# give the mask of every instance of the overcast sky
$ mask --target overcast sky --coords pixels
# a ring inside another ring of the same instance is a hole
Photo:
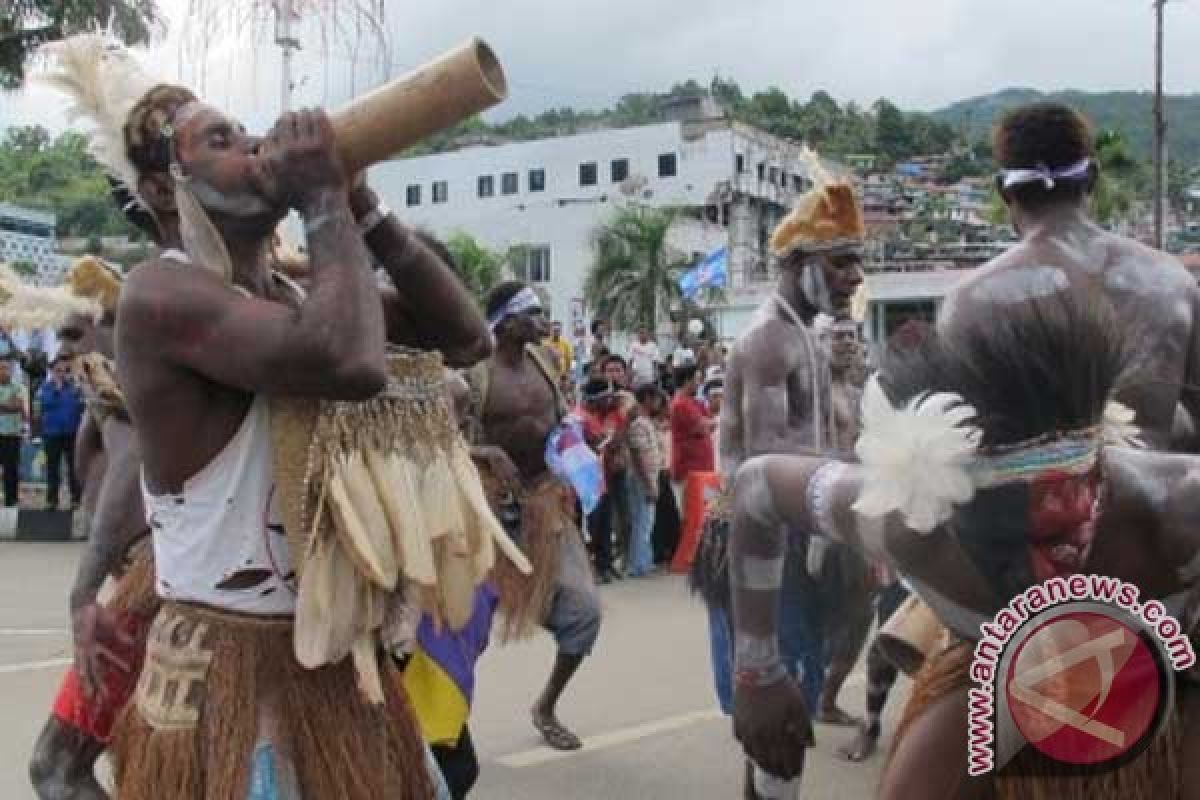
[[[735,79],[748,91],[776,84],[800,98],[824,88],[840,101],[853,100],[865,105],[884,95],[906,109],[935,109],[955,100],[1008,87],[1104,89],[1148,89],[1152,87],[1153,13],[1148,0],[734,0],[385,0],[391,55],[396,71],[420,63],[473,33],[492,43],[511,79],[511,99],[492,116],[501,117],[558,106],[602,108],[627,91],[660,90],[689,77],[705,83],[716,73]],[[279,105],[279,56],[265,29],[256,48],[252,35],[226,33],[208,49],[205,63],[196,49],[180,45],[177,23],[166,41],[146,55],[160,74],[199,85],[210,99],[240,115],[253,130],[268,125]],[[331,59],[322,64],[317,32],[308,24],[297,102],[335,106],[382,78],[364,38],[354,67],[348,45],[336,45]],[[1172,94],[1200,91],[1200,0],[1172,0],[1167,7],[1166,87]],[[32,90],[0,97],[0,125],[39,122],[58,128],[63,126],[52,92]],[[159,0],[175,23],[190,2],[229,7],[243,0]]]

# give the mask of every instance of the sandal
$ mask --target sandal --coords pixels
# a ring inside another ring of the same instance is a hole
[[[534,727],[543,737],[547,745],[553,749],[563,751],[571,751],[581,749],[584,743],[574,734],[557,721],[552,719],[540,719],[535,716],[532,720]]]

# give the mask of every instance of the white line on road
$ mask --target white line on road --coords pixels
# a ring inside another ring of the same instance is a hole
[[[64,628],[0,628],[0,636],[64,636],[69,635],[70,631]]]
[[[72,664],[74,659],[68,658],[58,658],[39,661],[0,665],[0,674],[7,674],[62,667]]]
[[[723,718],[722,713],[717,709],[687,713],[605,733],[583,739],[583,749],[574,751],[560,751],[544,746],[502,757],[496,760],[500,765],[515,769],[531,767],[574,756],[631,743],[642,739],[683,728],[697,723]]]

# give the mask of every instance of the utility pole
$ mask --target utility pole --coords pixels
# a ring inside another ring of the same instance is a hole
[[[1166,125],[1163,92],[1163,46],[1164,6],[1168,0],[1154,0],[1156,25],[1155,54],[1154,138],[1154,245],[1161,250],[1165,246],[1166,172],[1166,160],[1165,147]]]
[[[294,51],[300,49],[299,40],[292,34],[293,10],[293,0],[276,0],[273,4],[276,16],[276,30],[275,43],[282,49],[281,82],[281,113],[289,111],[291,106],[291,96],[295,85],[292,74]]]

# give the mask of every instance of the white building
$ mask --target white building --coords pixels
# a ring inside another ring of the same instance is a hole
[[[731,287],[726,290],[727,304],[716,311],[715,323],[721,336],[736,336],[768,287],[767,242],[776,223],[811,183],[798,146],[712,113],[711,105],[698,103],[689,119],[624,129],[609,129],[532,141],[475,147],[381,164],[372,170],[371,183],[406,221],[444,236],[461,229],[500,253],[522,245],[528,262],[514,266],[517,276],[540,287],[551,302],[550,315],[579,340],[590,316],[583,304],[583,285],[592,261],[591,241],[594,231],[626,203],[686,207],[689,213],[674,226],[668,239],[674,248],[696,260],[724,245],[730,248]],[[660,333],[668,333],[669,321],[661,320]]]
[[[34,282],[44,285],[54,284],[60,281],[69,260],[57,253],[56,228],[55,214],[28,209],[0,201],[0,263],[14,264],[18,263],[31,264],[35,269]]]

